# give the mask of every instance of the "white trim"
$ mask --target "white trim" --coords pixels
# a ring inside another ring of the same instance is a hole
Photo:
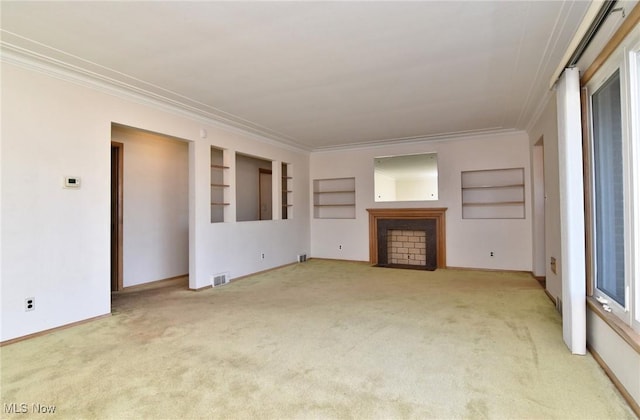
[[[511,135],[515,133],[523,133],[523,130],[515,129],[503,129],[491,128],[493,129],[454,132],[438,134],[427,136],[421,136],[392,139],[387,139],[376,141],[316,148],[312,149],[312,152],[317,153],[350,150],[366,150],[387,147],[391,145],[411,145],[420,144],[426,142],[440,142],[456,140],[466,140],[476,138],[484,138],[488,136],[495,137],[507,135]]]
[[[640,25],[632,30],[594,75],[586,86],[589,99],[613,73],[619,69],[620,77],[621,110],[622,126],[622,156],[624,215],[624,226],[625,304],[621,306],[604,292],[597,288],[597,282],[594,277],[594,297],[607,299],[613,314],[637,332],[640,332],[640,261],[638,257],[640,250],[640,194],[637,189],[640,184],[640,91],[640,77],[638,73],[640,66]],[[593,129],[590,129],[589,146],[593,148]],[[589,125],[592,126],[591,113],[589,109]],[[593,159],[590,159],[589,165],[593,166]],[[594,189],[593,184],[589,188]]]
[[[632,95],[630,99],[630,105],[631,109],[630,118],[633,123],[630,132],[630,190],[635,193],[631,200],[631,225],[629,230],[632,235],[630,246],[631,263],[629,267],[631,278],[635,280],[635,284],[631,284],[630,294],[632,299],[630,303],[635,309],[635,314],[631,315],[632,323],[632,327],[636,332],[640,332],[640,261],[638,257],[640,254],[640,192],[640,147],[640,93],[640,78],[639,74],[640,70],[640,42],[635,45],[629,54],[631,74],[636,76],[630,78],[630,87],[632,92],[636,92],[636,95]]]
[[[585,277],[586,271],[585,244],[582,143],[579,69],[569,68],[563,72],[557,87],[558,149],[559,170],[561,238],[561,255],[562,291],[563,339],[573,354],[586,355],[586,292]]]

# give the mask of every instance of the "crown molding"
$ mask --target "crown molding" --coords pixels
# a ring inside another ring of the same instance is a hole
[[[461,140],[470,140],[483,137],[494,136],[494,137],[519,133],[523,133],[525,131],[517,129],[491,128],[482,130],[474,130],[443,133],[425,136],[419,136],[391,139],[386,139],[369,142],[364,142],[352,144],[331,146],[316,148],[310,150],[314,153],[354,150],[364,150],[381,148],[399,145],[412,145],[416,144],[442,142]]]
[[[312,149],[303,146],[291,139],[266,130],[250,123],[223,116],[203,108],[211,108],[203,104],[191,105],[179,100],[173,99],[91,71],[69,63],[13,45],[4,41],[0,41],[0,61],[12,65],[44,74],[48,76],[83,86],[133,102],[148,106],[206,124],[215,126],[225,130],[251,137],[255,140],[295,152],[308,154]]]

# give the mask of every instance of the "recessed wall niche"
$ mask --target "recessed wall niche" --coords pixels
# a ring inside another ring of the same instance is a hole
[[[462,207],[462,219],[512,219],[525,218],[525,185],[524,168],[507,168],[505,169],[496,169],[465,171],[461,173]]]
[[[272,160],[236,153],[236,221],[244,221],[273,220],[273,191],[272,168]]]
[[[211,206],[211,223],[219,223],[225,221],[225,207],[229,205],[228,200],[228,189],[229,185],[227,181],[229,167],[224,164],[224,150],[215,147],[211,147],[210,156],[210,182]]]
[[[293,190],[293,179],[291,166],[292,165],[284,162],[281,165],[281,219],[286,220],[292,218],[293,204],[292,196]]]
[[[316,179],[313,181],[314,207],[314,218],[319,219],[355,219],[356,200],[355,177],[347,178]]]

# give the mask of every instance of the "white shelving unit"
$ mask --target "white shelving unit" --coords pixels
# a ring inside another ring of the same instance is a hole
[[[229,167],[224,165],[224,150],[219,148],[211,147],[211,165],[210,172],[211,208],[211,223],[217,223],[224,222],[224,208],[230,204],[226,200],[227,193],[226,192],[229,186],[226,182],[226,172]]]
[[[281,200],[282,204],[282,219],[284,220],[292,218],[292,212],[293,202],[292,197],[293,189],[293,180],[291,168],[291,165],[283,162],[281,166],[282,182]]]
[[[525,197],[524,168],[499,169],[466,171],[461,173],[462,206],[462,219],[510,219],[525,218]]]
[[[355,178],[350,178],[317,179],[313,181],[314,205],[314,218],[321,219],[355,219]]]

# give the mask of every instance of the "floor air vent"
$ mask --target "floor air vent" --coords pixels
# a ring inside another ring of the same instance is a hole
[[[229,279],[227,273],[221,273],[223,274],[219,274],[212,276],[212,283],[213,287],[215,287],[223,285],[228,283]]]

